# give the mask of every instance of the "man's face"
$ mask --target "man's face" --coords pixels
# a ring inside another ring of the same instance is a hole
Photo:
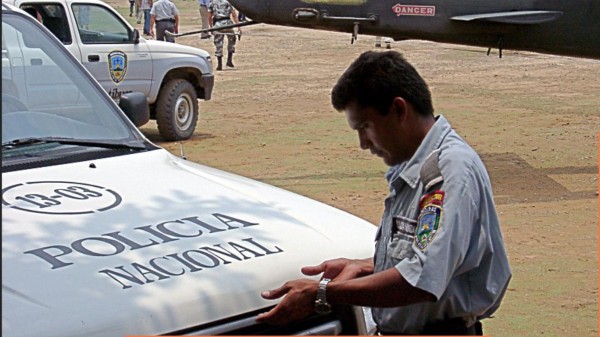
[[[389,166],[393,166],[409,159],[412,154],[407,147],[407,133],[404,128],[403,117],[393,106],[387,115],[381,115],[374,107],[361,108],[355,103],[351,103],[345,110],[346,117],[350,127],[358,132],[359,143],[360,147],[365,150],[369,149],[372,154],[381,157],[385,164]]]

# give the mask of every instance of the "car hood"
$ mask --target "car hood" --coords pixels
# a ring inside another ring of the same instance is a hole
[[[172,43],[164,41],[146,39],[140,36],[140,40],[144,40],[149,49],[153,52],[162,52],[166,53],[173,54],[179,53],[186,54],[198,55],[204,58],[210,57],[210,53],[202,49],[196,48],[181,44],[177,43]]]
[[[286,280],[302,277],[299,266],[319,264],[322,260],[343,256],[357,258],[372,256],[375,227],[359,218],[318,202],[265,184],[177,158],[163,149],[130,155],[2,174],[2,330],[4,336],[37,336],[41,335],[90,336],[167,333],[267,307],[275,303],[261,299],[260,291],[280,286]]]

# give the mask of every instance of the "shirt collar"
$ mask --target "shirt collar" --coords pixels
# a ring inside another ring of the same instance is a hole
[[[396,165],[389,168],[385,176],[388,182],[390,192],[395,193],[400,187],[403,181],[412,188],[416,188],[420,177],[420,170],[423,162],[431,152],[440,147],[443,140],[451,130],[451,126],[442,114],[436,117],[436,121],[431,128],[413,155],[409,160]]]

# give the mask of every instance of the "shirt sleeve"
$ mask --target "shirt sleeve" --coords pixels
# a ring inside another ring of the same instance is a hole
[[[474,255],[482,254],[486,247],[478,247],[480,231],[478,209],[478,196],[481,191],[476,177],[477,165],[472,161],[473,157],[467,152],[448,155],[445,162],[440,158],[440,166],[444,175],[444,180],[439,189],[423,196],[419,204],[419,213],[415,235],[415,240],[412,246],[413,255],[400,261],[396,267],[405,279],[412,285],[433,294],[437,299],[441,297],[453,277],[459,273],[477,267],[477,256],[469,257],[470,265],[465,265],[467,254]],[[444,165],[452,169],[444,169]]]

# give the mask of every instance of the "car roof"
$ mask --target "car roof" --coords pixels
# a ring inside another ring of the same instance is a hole
[[[2,10],[3,12],[14,11],[18,10],[17,8],[10,4],[4,1],[2,1]]]

